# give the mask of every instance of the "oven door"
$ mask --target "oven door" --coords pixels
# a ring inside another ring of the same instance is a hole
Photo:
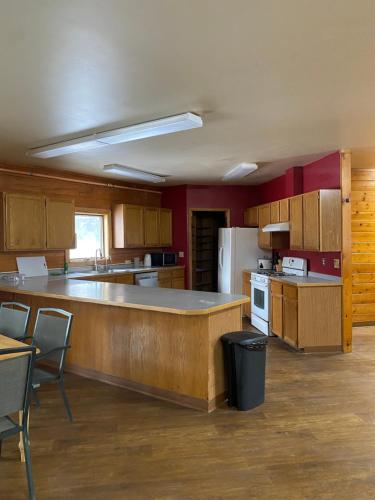
[[[264,320],[268,322],[269,320],[269,290],[268,286],[251,281],[251,307],[252,313],[256,315]]]

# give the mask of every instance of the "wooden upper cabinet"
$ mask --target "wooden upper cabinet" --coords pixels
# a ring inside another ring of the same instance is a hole
[[[169,209],[162,208],[160,211],[159,226],[160,224],[160,246],[172,246],[172,211]]]
[[[304,226],[304,249],[309,250],[325,252],[341,250],[341,195],[340,190],[321,190],[303,194]]]
[[[144,246],[144,206],[119,204],[113,207],[113,242],[114,248],[139,248]]]
[[[275,201],[270,204],[270,221],[272,224],[280,222],[280,203],[279,201]]]
[[[159,216],[160,210],[157,208],[152,208],[146,207],[148,208],[144,208],[144,245],[150,247],[155,246],[159,246],[160,242],[160,235]]]
[[[270,204],[262,205],[262,206],[258,207],[259,231],[258,236],[258,243],[259,247],[267,249],[271,248],[271,233],[266,233],[262,231],[262,228],[270,223],[270,219],[271,215],[270,210]]]
[[[3,223],[5,239],[5,243],[3,246],[5,250],[40,250],[46,248],[46,215],[45,198],[41,196],[6,193],[4,195],[4,206]]]
[[[279,222],[288,222],[290,218],[289,211],[289,198],[286,198],[279,201]]]
[[[290,249],[303,249],[303,195],[299,195],[294,197],[290,198],[289,202],[290,218]]]
[[[318,251],[320,247],[319,222],[320,217],[319,204],[319,192],[315,191],[303,195],[303,212],[304,216],[303,233],[303,246],[305,250]]]
[[[250,227],[258,227],[259,223],[258,222],[258,207],[251,207],[244,210],[244,225]]]
[[[47,198],[46,201],[46,211],[47,249],[66,249],[73,248],[75,244],[75,211],[74,202]]]

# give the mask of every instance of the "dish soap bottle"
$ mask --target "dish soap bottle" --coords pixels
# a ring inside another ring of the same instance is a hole
[[[68,274],[68,264],[65,258],[64,263],[63,270],[65,275]]]

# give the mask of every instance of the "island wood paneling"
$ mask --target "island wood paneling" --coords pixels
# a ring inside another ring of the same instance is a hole
[[[375,167],[371,168],[357,168],[361,165],[353,165],[352,172],[352,282],[352,301],[353,323],[362,323],[375,322]]]
[[[45,306],[65,309],[73,313],[74,319],[72,324],[71,343],[67,359],[66,370],[84,376],[124,387],[183,405],[205,411],[211,411],[224,400],[226,383],[224,378],[223,355],[220,338],[224,333],[241,330],[241,304],[219,311],[198,315],[173,314],[164,312],[120,307],[31,295],[9,293],[3,295],[9,300],[20,301],[31,306],[32,310],[29,332],[32,332],[37,309]]]
[[[19,167],[15,168],[0,165],[0,192],[21,193],[33,195],[43,195],[52,199],[71,200],[75,201],[75,206],[80,207],[99,209],[110,209],[114,204],[127,203],[148,206],[161,206],[161,193],[156,189],[141,186],[127,185],[116,180],[79,175],[55,170],[38,168],[28,169]],[[62,267],[64,262],[64,250],[43,250],[32,252],[24,252],[0,253],[0,272],[16,270],[16,256],[21,256],[45,255],[48,267]],[[126,259],[132,258],[136,256],[141,257],[151,249],[144,248],[140,249],[111,249],[112,262],[122,262]],[[22,175],[23,171],[29,175]],[[100,185],[107,182],[109,185]],[[117,185],[129,188],[116,187]],[[116,182],[116,186],[111,185]]]

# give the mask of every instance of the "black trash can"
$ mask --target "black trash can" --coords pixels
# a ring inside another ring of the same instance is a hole
[[[229,406],[234,406],[243,411],[254,408],[264,402],[265,386],[266,347],[268,342],[267,336],[261,334],[243,331],[238,331],[225,334],[221,338],[224,349],[224,363],[228,385],[228,402]]]

